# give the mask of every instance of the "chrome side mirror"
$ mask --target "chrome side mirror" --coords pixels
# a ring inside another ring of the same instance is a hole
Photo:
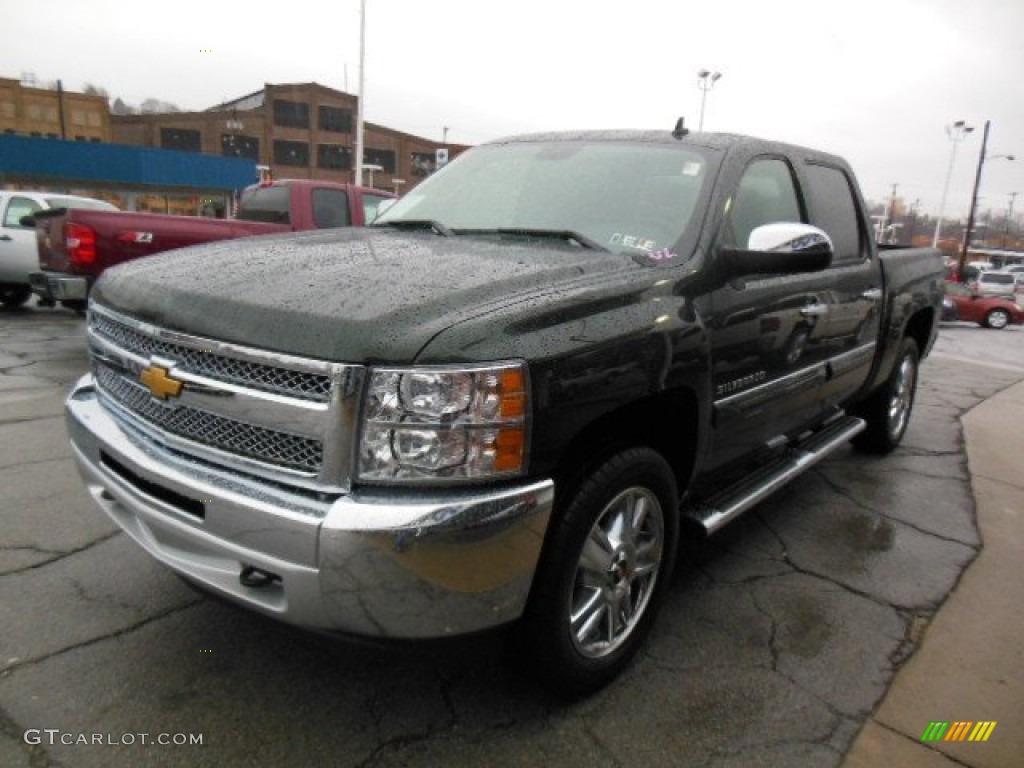
[[[722,249],[721,256],[725,260],[728,277],[741,277],[762,274],[769,275],[819,271],[828,267],[831,263],[834,253],[832,241],[824,231],[814,226],[796,222],[778,222],[757,227],[750,233],[746,250],[731,248]]]

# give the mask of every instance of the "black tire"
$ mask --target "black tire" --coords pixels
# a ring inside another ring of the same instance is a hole
[[[883,454],[891,452],[899,445],[907,429],[916,393],[919,363],[919,354],[916,342],[908,337],[902,340],[898,358],[889,379],[857,409],[857,414],[866,421],[868,427],[853,440],[855,446],[864,451]]]
[[[1010,324],[1011,318],[1008,310],[997,308],[991,310],[986,316],[983,323],[985,327],[993,329],[1002,329]]]
[[[623,670],[644,642],[669,584],[676,557],[679,528],[676,485],[673,473],[662,456],[649,448],[630,448],[613,456],[584,479],[573,496],[559,505],[551,524],[526,611],[519,628],[519,648],[525,652],[527,668],[547,687],[561,696],[576,697],[601,689]]]
[[[0,304],[8,308],[14,308],[22,306],[31,296],[32,292],[30,287],[26,285],[5,285],[0,287]]]

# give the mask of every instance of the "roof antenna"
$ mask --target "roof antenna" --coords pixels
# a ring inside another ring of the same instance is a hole
[[[689,131],[685,126],[685,120],[683,116],[678,119],[672,134],[673,138],[679,140],[688,135]]]

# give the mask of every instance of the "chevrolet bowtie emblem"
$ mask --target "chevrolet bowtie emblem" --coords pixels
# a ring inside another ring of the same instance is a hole
[[[166,400],[171,397],[179,397],[183,389],[184,383],[171,377],[167,368],[156,365],[149,365],[139,373],[139,379],[149,390],[153,396],[161,400]]]

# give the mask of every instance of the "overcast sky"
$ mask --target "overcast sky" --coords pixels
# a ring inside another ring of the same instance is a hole
[[[1020,154],[1018,162],[991,159],[985,166],[981,206],[1006,211],[1010,193],[1024,191],[1024,0],[719,0],[699,3],[676,0],[516,0],[367,0],[365,119],[438,140],[448,125],[450,142],[473,144],[515,132],[578,128],[670,128],[681,114],[695,129],[702,101],[695,72],[705,68],[723,73],[707,100],[704,128],[755,135],[807,145],[842,155],[852,163],[868,199],[886,200],[894,183],[899,196],[937,213],[952,147],[943,126],[961,118],[978,128],[959,146],[946,214],[966,217],[985,120],[992,120],[989,154]],[[313,82],[352,92],[358,91],[359,0],[308,0],[292,3],[226,0],[177,0],[161,4],[131,0],[50,0],[42,5],[5,1],[0,76],[15,77],[30,71],[43,83],[60,78],[69,90],[93,83],[134,104],[153,96],[192,111],[260,89],[264,83]],[[1024,211],[1024,195],[1014,211]]]

